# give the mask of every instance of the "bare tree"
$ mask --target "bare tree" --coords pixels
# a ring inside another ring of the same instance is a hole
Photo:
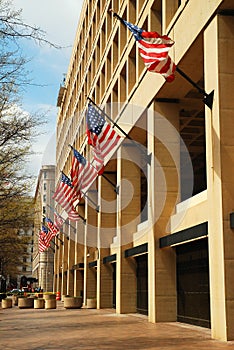
[[[0,219],[0,268],[4,274],[12,274],[20,256],[24,251],[24,246],[27,241],[19,237],[18,233],[20,229],[24,229],[32,225],[33,213],[33,202],[27,198],[32,182],[32,177],[24,172],[26,158],[31,152],[31,145],[32,139],[37,133],[37,127],[44,122],[43,116],[37,115],[31,115],[22,111],[20,107],[20,91],[25,85],[30,83],[30,79],[26,69],[28,60],[23,54],[21,47],[21,40],[31,40],[36,41],[40,45],[44,44],[59,48],[46,39],[45,32],[38,27],[35,27],[23,22],[21,15],[21,10],[14,10],[10,0],[0,0]]]

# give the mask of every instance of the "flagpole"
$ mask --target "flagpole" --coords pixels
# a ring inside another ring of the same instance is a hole
[[[177,72],[182,76],[192,85],[203,95],[203,100],[204,104],[205,104],[211,109],[212,109],[214,94],[214,90],[209,94],[207,94],[205,90],[202,88],[196,83],[185,73],[177,66],[176,69]]]
[[[55,242],[53,239],[49,242],[51,242],[55,245],[58,250],[59,248],[59,247]],[[61,241],[62,246],[63,244],[63,242]]]
[[[141,148],[136,141],[129,136],[124,130],[103,111],[90,97],[87,97],[87,98],[105,117],[115,126],[123,133],[126,138],[135,143],[136,147],[138,147],[142,153],[142,149]],[[149,164],[151,164],[151,154],[147,154],[146,156],[148,165]]]
[[[176,71],[191,84],[203,95],[203,100],[204,104],[208,106],[211,110],[212,108],[214,96],[214,90],[212,90],[209,94],[202,88],[196,83],[185,73],[177,66],[176,67]],[[121,17],[111,9],[109,11],[113,13],[113,16],[117,18],[122,24],[126,25],[122,17]]]
[[[93,204],[96,206],[96,211],[99,212],[99,205],[98,205],[87,195],[82,191],[80,191],[83,195],[85,197]]]
[[[102,178],[105,178],[107,182],[109,182],[114,188],[114,192],[115,190],[116,194],[119,194],[119,186],[117,186],[107,177],[103,174],[100,175],[104,177]]]

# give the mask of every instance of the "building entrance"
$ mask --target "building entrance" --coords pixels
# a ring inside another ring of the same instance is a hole
[[[188,243],[182,244],[176,247],[177,263],[177,319],[178,321],[210,328],[210,303],[209,280],[209,271],[208,248],[208,238],[198,240]]]
[[[136,311],[141,314],[148,315],[148,254],[146,254],[135,257],[137,266],[136,270],[137,278],[137,306]]]

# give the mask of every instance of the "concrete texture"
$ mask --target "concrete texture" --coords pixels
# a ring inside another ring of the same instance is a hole
[[[179,323],[161,323],[155,324],[147,322],[147,317],[136,314],[120,315],[116,315],[114,310],[108,309],[97,310],[95,309],[80,309],[68,310],[64,309],[62,302],[58,302],[57,309],[46,310],[44,309],[20,309],[16,306],[10,309],[0,309],[0,350],[43,350],[58,349],[71,350],[82,349],[89,350],[104,349],[111,350],[115,349],[142,350],[150,350],[154,349],[167,350],[172,350],[176,349],[185,350],[211,350],[234,349],[234,342],[223,342],[215,340],[211,340],[210,334],[210,330],[202,328]]]

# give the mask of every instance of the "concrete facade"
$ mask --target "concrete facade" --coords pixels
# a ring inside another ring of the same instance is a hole
[[[233,154],[234,136],[232,131],[233,99],[233,1],[223,0],[204,1],[200,0],[136,0],[125,0],[99,1],[84,1],[71,59],[64,86],[60,87],[58,100],[56,182],[59,183],[60,169],[69,174],[72,158],[68,144],[72,145],[86,157],[91,160],[91,149],[87,142],[85,115],[89,97],[107,113],[137,144],[125,139],[111,159],[105,159],[105,174],[119,189],[118,194],[109,182],[100,176],[88,192],[92,202],[86,198],[79,203],[77,210],[86,220],[85,224],[81,221],[63,226],[68,239],[63,235],[64,244],[55,253],[54,289],[62,294],[82,295],[84,306],[89,298],[97,298],[97,308],[115,307],[117,313],[147,312],[149,322],[173,322],[178,320],[210,327],[213,339],[234,340],[234,301],[232,269],[233,263],[233,230],[230,224],[230,215],[234,210],[233,176],[234,164]],[[176,42],[170,51],[171,58],[194,82],[208,93],[214,90],[214,99],[212,109],[203,104],[203,94],[177,72],[174,83],[166,83],[162,76],[146,71],[132,35],[111,13],[110,9],[146,30],[169,35]],[[187,273],[187,285],[192,277],[199,278],[204,271],[198,263],[204,262],[208,269],[205,280],[198,283],[201,301],[194,299],[195,289],[189,291],[189,285],[185,286],[184,295],[180,296],[181,288],[180,283]],[[196,245],[207,240],[209,244],[204,256],[195,249]],[[196,266],[196,272],[189,273],[190,259]],[[93,203],[100,207],[98,211]],[[183,310],[183,300],[186,306]],[[151,155],[151,162],[147,156]],[[196,312],[200,308],[201,314]]]

